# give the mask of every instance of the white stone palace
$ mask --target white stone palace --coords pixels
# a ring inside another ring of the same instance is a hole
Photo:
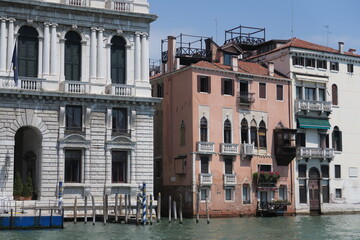
[[[158,100],[151,97],[151,87],[149,81],[149,38],[150,23],[156,19],[155,15],[149,14],[149,3],[144,0],[0,0],[0,198],[13,199],[13,185],[15,176],[18,171],[23,183],[29,174],[32,178],[34,189],[32,199],[44,201],[56,200],[59,181],[63,181],[65,202],[75,197],[82,198],[90,193],[99,201],[104,194],[135,194],[140,184],[146,181],[148,194],[153,193],[153,123],[154,105]],[[16,87],[12,61],[15,43],[19,78]]]

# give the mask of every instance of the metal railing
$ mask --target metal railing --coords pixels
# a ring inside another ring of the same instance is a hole
[[[297,149],[297,156],[303,158],[334,158],[334,149],[332,148],[313,148],[301,147]]]
[[[244,106],[248,106],[254,103],[255,102],[254,93],[246,92],[238,92],[237,100],[238,104],[239,105]]]
[[[296,101],[296,106],[297,112],[304,110],[307,111],[316,111],[327,112],[331,112],[332,110],[332,102],[320,101],[304,100],[298,99]]]
[[[198,152],[205,153],[212,153],[214,152],[214,148],[215,144],[211,142],[198,142],[197,144],[197,148]]]
[[[226,143],[222,143],[221,146],[221,152],[222,154],[226,154],[235,155],[239,153],[238,148],[239,145],[238,144]]]
[[[237,181],[236,174],[224,174],[224,185],[231,186],[238,184],[237,183]]]
[[[203,185],[212,185],[213,181],[212,174],[208,173],[201,173],[200,176],[200,184]]]

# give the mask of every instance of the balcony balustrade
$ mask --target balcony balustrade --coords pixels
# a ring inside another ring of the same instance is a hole
[[[326,112],[331,112],[332,110],[332,104],[331,102],[321,101],[314,101],[297,99],[296,102],[296,106],[297,112],[303,111],[307,111]]]
[[[107,94],[109,94],[119,96],[124,96],[128,97],[130,96],[134,96],[134,87],[126,85],[118,84],[111,84],[107,86],[106,89]]]
[[[234,186],[238,183],[237,182],[236,174],[224,174],[224,185],[227,186]]]
[[[237,101],[238,105],[241,106],[249,106],[255,102],[254,96],[253,98],[254,93],[244,92],[238,92]]]
[[[80,94],[89,93],[89,84],[85,82],[75,81],[64,81],[60,83],[60,90],[67,93],[75,93]]]
[[[41,79],[18,79],[18,86],[16,86],[14,81],[12,77],[7,78],[7,77],[0,79],[1,84],[1,88],[12,89],[31,90],[35,91],[39,91],[43,90],[42,85],[43,80]]]
[[[208,173],[201,173],[200,176],[200,184],[204,186],[205,185],[212,185],[213,183],[213,181],[212,174]]]
[[[199,153],[207,154],[211,154],[214,153],[214,148],[215,144],[211,142],[198,142],[197,145],[197,149]]]
[[[242,154],[246,156],[253,156],[255,154],[255,150],[254,145],[255,144],[245,143],[243,144],[242,145]]]
[[[132,12],[133,10],[133,3],[131,1],[115,0],[107,0],[105,4],[106,8],[118,11],[128,12]]]
[[[65,0],[65,4],[66,4],[74,6],[88,6],[89,4],[88,5],[88,0]]]
[[[239,146],[238,144],[226,143],[222,143],[221,146],[221,154],[226,155],[237,155],[239,153],[238,146]]]
[[[301,147],[297,149],[297,157],[300,158],[305,158],[309,159],[314,158],[331,159],[334,158],[334,149],[330,148],[313,148]]]

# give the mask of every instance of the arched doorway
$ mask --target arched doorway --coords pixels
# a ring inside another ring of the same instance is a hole
[[[42,141],[41,136],[34,128],[28,127],[22,127],[16,132],[15,137],[14,165],[14,179],[18,171],[22,181],[23,185],[24,184],[28,175],[30,175],[32,180],[33,188],[33,195],[32,199],[35,200],[38,198],[39,192],[40,172],[41,146]]]
[[[309,188],[310,210],[310,213],[313,214],[319,214],[321,213],[320,204],[320,175],[318,169],[314,167],[311,167],[309,171],[309,180],[308,184]]]

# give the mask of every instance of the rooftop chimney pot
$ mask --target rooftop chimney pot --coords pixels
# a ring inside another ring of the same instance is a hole
[[[269,76],[274,77],[274,63],[272,62],[268,62],[268,72]]]
[[[238,71],[238,56],[234,55],[233,54],[231,61],[232,70],[236,72]]]
[[[339,51],[342,55],[344,52],[344,42],[340,42],[338,43],[339,45]]]

